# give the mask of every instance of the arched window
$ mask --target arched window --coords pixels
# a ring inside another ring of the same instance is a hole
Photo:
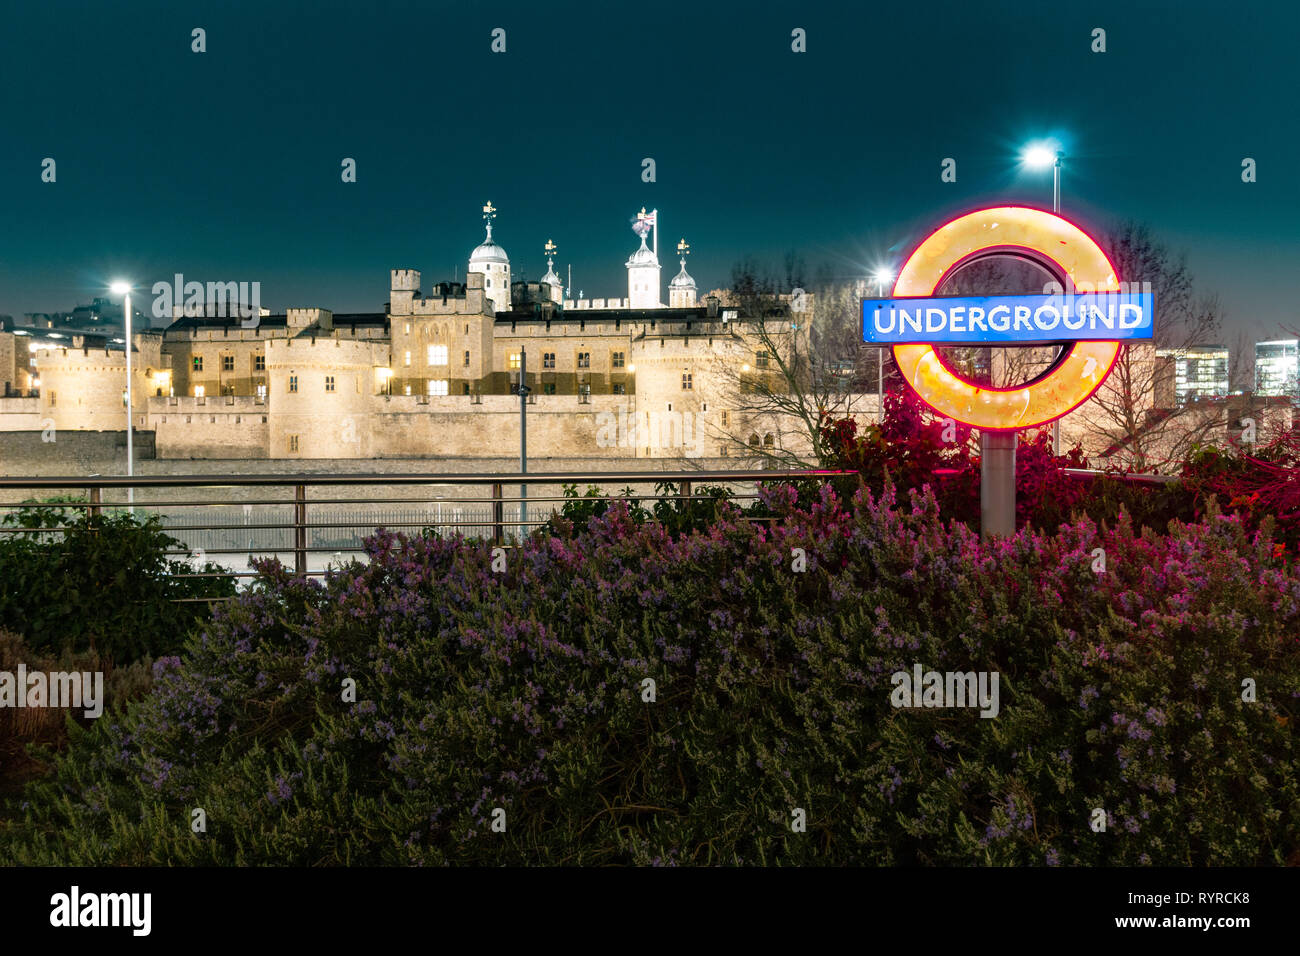
[[[753,447],[759,447],[759,436],[755,433],[749,437],[749,445]]]
[[[764,437],[763,443],[765,448],[774,448],[774,438],[771,433],[767,433]]]

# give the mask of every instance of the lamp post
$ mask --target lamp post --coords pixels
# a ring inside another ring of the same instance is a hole
[[[878,401],[879,421],[884,422],[883,393],[883,362],[885,351],[884,346],[878,346]],[[885,284],[894,280],[894,274],[878,270],[873,276],[877,284],[877,298],[885,298]]]
[[[520,399],[520,475],[526,475],[527,469],[527,434],[526,430],[527,410],[527,397],[530,391],[526,383],[526,348],[521,346],[520,359],[520,377],[518,390]],[[521,482],[520,489],[521,493],[520,508],[519,542],[521,546],[526,533],[527,511],[527,485]]]
[[[127,477],[133,477],[133,414],[131,381],[132,373],[131,359],[132,341],[132,322],[130,293],[131,287],[127,281],[117,280],[112,283],[110,291],[124,296],[123,308],[125,337],[124,349],[126,364],[126,403],[127,425],[126,435]],[[128,486],[127,490],[129,510],[133,515],[133,487]]]
[[[1023,155],[1023,162],[1030,167],[1040,169],[1050,165],[1053,170],[1053,213],[1060,215],[1060,183],[1063,153],[1060,149],[1044,145],[1036,145],[1028,148]],[[1053,436],[1053,454],[1059,456],[1060,434],[1060,419],[1052,422]]]

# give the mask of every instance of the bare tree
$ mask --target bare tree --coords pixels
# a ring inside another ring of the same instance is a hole
[[[729,428],[719,430],[719,437],[741,456],[775,467],[812,467],[825,460],[828,453],[821,433],[825,418],[852,417],[858,388],[877,367],[864,360],[864,350],[861,334],[861,299],[866,291],[860,283],[836,282],[825,268],[809,283],[803,261],[788,253],[778,274],[749,257],[733,267],[731,288],[719,294],[724,308],[735,311],[731,340],[713,368],[727,402],[736,412]]]
[[[1218,342],[1222,327],[1222,309],[1215,295],[1197,295],[1184,255],[1176,256],[1154,238],[1148,226],[1128,220],[1106,231],[1100,239],[1120,277],[1132,289],[1135,283],[1148,283],[1155,296],[1156,318],[1152,342],[1124,346],[1105,385],[1071,418],[1079,427],[1086,446],[1103,449],[1102,456],[1142,472],[1184,460],[1195,445],[1206,442],[1224,429],[1229,419],[1225,403],[1180,403],[1173,392],[1176,362]]]

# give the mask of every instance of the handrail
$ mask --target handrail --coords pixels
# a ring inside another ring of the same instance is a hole
[[[262,486],[395,484],[493,485],[498,483],[525,484],[704,481],[767,481],[848,476],[857,473],[849,470],[810,469],[806,470],[690,471],[541,472],[472,474],[440,473],[373,473],[339,474],[302,473],[222,475],[49,476],[31,477],[0,476],[0,488],[108,488]]]
[[[312,542],[309,532],[369,527],[375,513],[348,521],[326,514],[309,521],[308,510],[383,503],[421,508],[456,506],[446,520],[410,520],[418,515],[394,516],[393,510],[373,523],[378,528],[450,527],[477,528],[496,545],[507,545],[507,530],[523,534],[540,521],[511,520],[504,506],[525,501],[540,504],[572,500],[555,495],[518,497],[507,495],[508,486],[558,484],[593,485],[674,485],[668,496],[684,503],[709,499],[697,491],[701,483],[716,482],[725,484],[813,479],[818,480],[855,475],[854,471],[826,469],[752,470],[635,471],[460,474],[455,473],[263,474],[36,476],[30,477],[0,476],[0,489],[85,489],[87,501],[0,503],[0,512],[28,508],[84,508],[92,516],[102,515],[105,509],[139,508],[143,510],[186,507],[227,508],[244,505],[293,509],[287,522],[260,517],[237,524],[217,516],[203,525],[190,521],[160,529],[168,533],[286,531],[292,542],[254,547],[252,537],[247,538],[249,548],[228,546],[233,542],[215,542],[213,548],[195,548],[187,553],[218,555],[265,553],[293,554],[294,571],[301,575],[322,573],[307,568],[310,553],[359,553],[355,539],[340,546]],[[226,500],[198,501],[188,494],[182,502],[148,501],[137,495],[133,503],[104,501],[103,490],[110,488],[227,488],[244,486],[292,488],[292,498],[243,502],[238,497],[222,496]],[[308,498],[310,486],[376,486],[432,485],[488,487],[487,497],[414,497],[407,499],[354,497]],[[0,525],[0,534],[58,534],[68,527],[25,528]],[[666,497],[656,491],[633,496],[642,501]],[[462,514],[465,508],[489,508],[487,515]],[[212,575],[194,571],[176,577],[207,577]],[[736,494],[737,499],[756,498],[755,493]],[[231,570],[237,578],[253,576]],[[538,515],[542,523],[550,516]]]

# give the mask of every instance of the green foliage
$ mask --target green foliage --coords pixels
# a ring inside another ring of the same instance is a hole
[[[0,829],[0,859],[23,864],[419,864],[1258,865],[1300,860],[1300,771],[1294,730],[1300,698],[1300,581],[1238,517],[1213,514],[1163,535],[1137,531],[1126,516],[1108,528],[1086,520],[988,545],[963,524],[942,522],[933,495],[912,495],[909,506],[864,494],[849,508],[828,491],[806,509],[792,487],[772,486],[764,499],[776,522],[767,528],[724,508],[706,531],[674,535],[658,520],[638,524],[618,499],[573,535],[537,534],[511,555],[507,573],[493,573],[490,543],[382,534],[369,541],[369,558],[310,583],[269,562],[257,587],[222,608],[179,658],[157,662],[154,693],[77,738],[51,778],[29,787],[20,819]],[[990,720],[969,709],[895,709],[890,676],[920,663],[926,670],[998,673],[1001,712]],[[189,832],[191,808],[207,810],[208,833]],[[791,831],[793,809],[807,810],[807,833]],[[506,832],[491,831],[492,810],[506,810]],[[1091,570],[1095,547],[1106,549],[1106,573]],[[1108,815],[1104,834],[1089,827],[1095,807]],[[1256,701],[1242,701],[1243,678],[1257,682]],[[792,571],[794,548],[807,553],[807,571]],[[356,680],[356,702],[343,699],[344,679]],[[644,679],[656,681],[656,701],[643,700]]]
[[[195,571],[188,563],[168,559],[166,552],[183,546],[161,530],[156,515],[140,519],[125,511],[91,514],[86,507],[27,507],[8,513],[2,522],[10,528],[29,529],[0,534],[0,578],[6,582],[0,593],[0,626],[23,635],[31,649],[52,652],[95,650],[103,660],[123,662],[176,651],[191,628],[208,614],[207,602],[176,603],[177,599],[234,595],[234,579],[227,575],[208,578],[178,578],[171,575]],[[221,572],[221,567],[208,562],[201,570],[205,573]]]

